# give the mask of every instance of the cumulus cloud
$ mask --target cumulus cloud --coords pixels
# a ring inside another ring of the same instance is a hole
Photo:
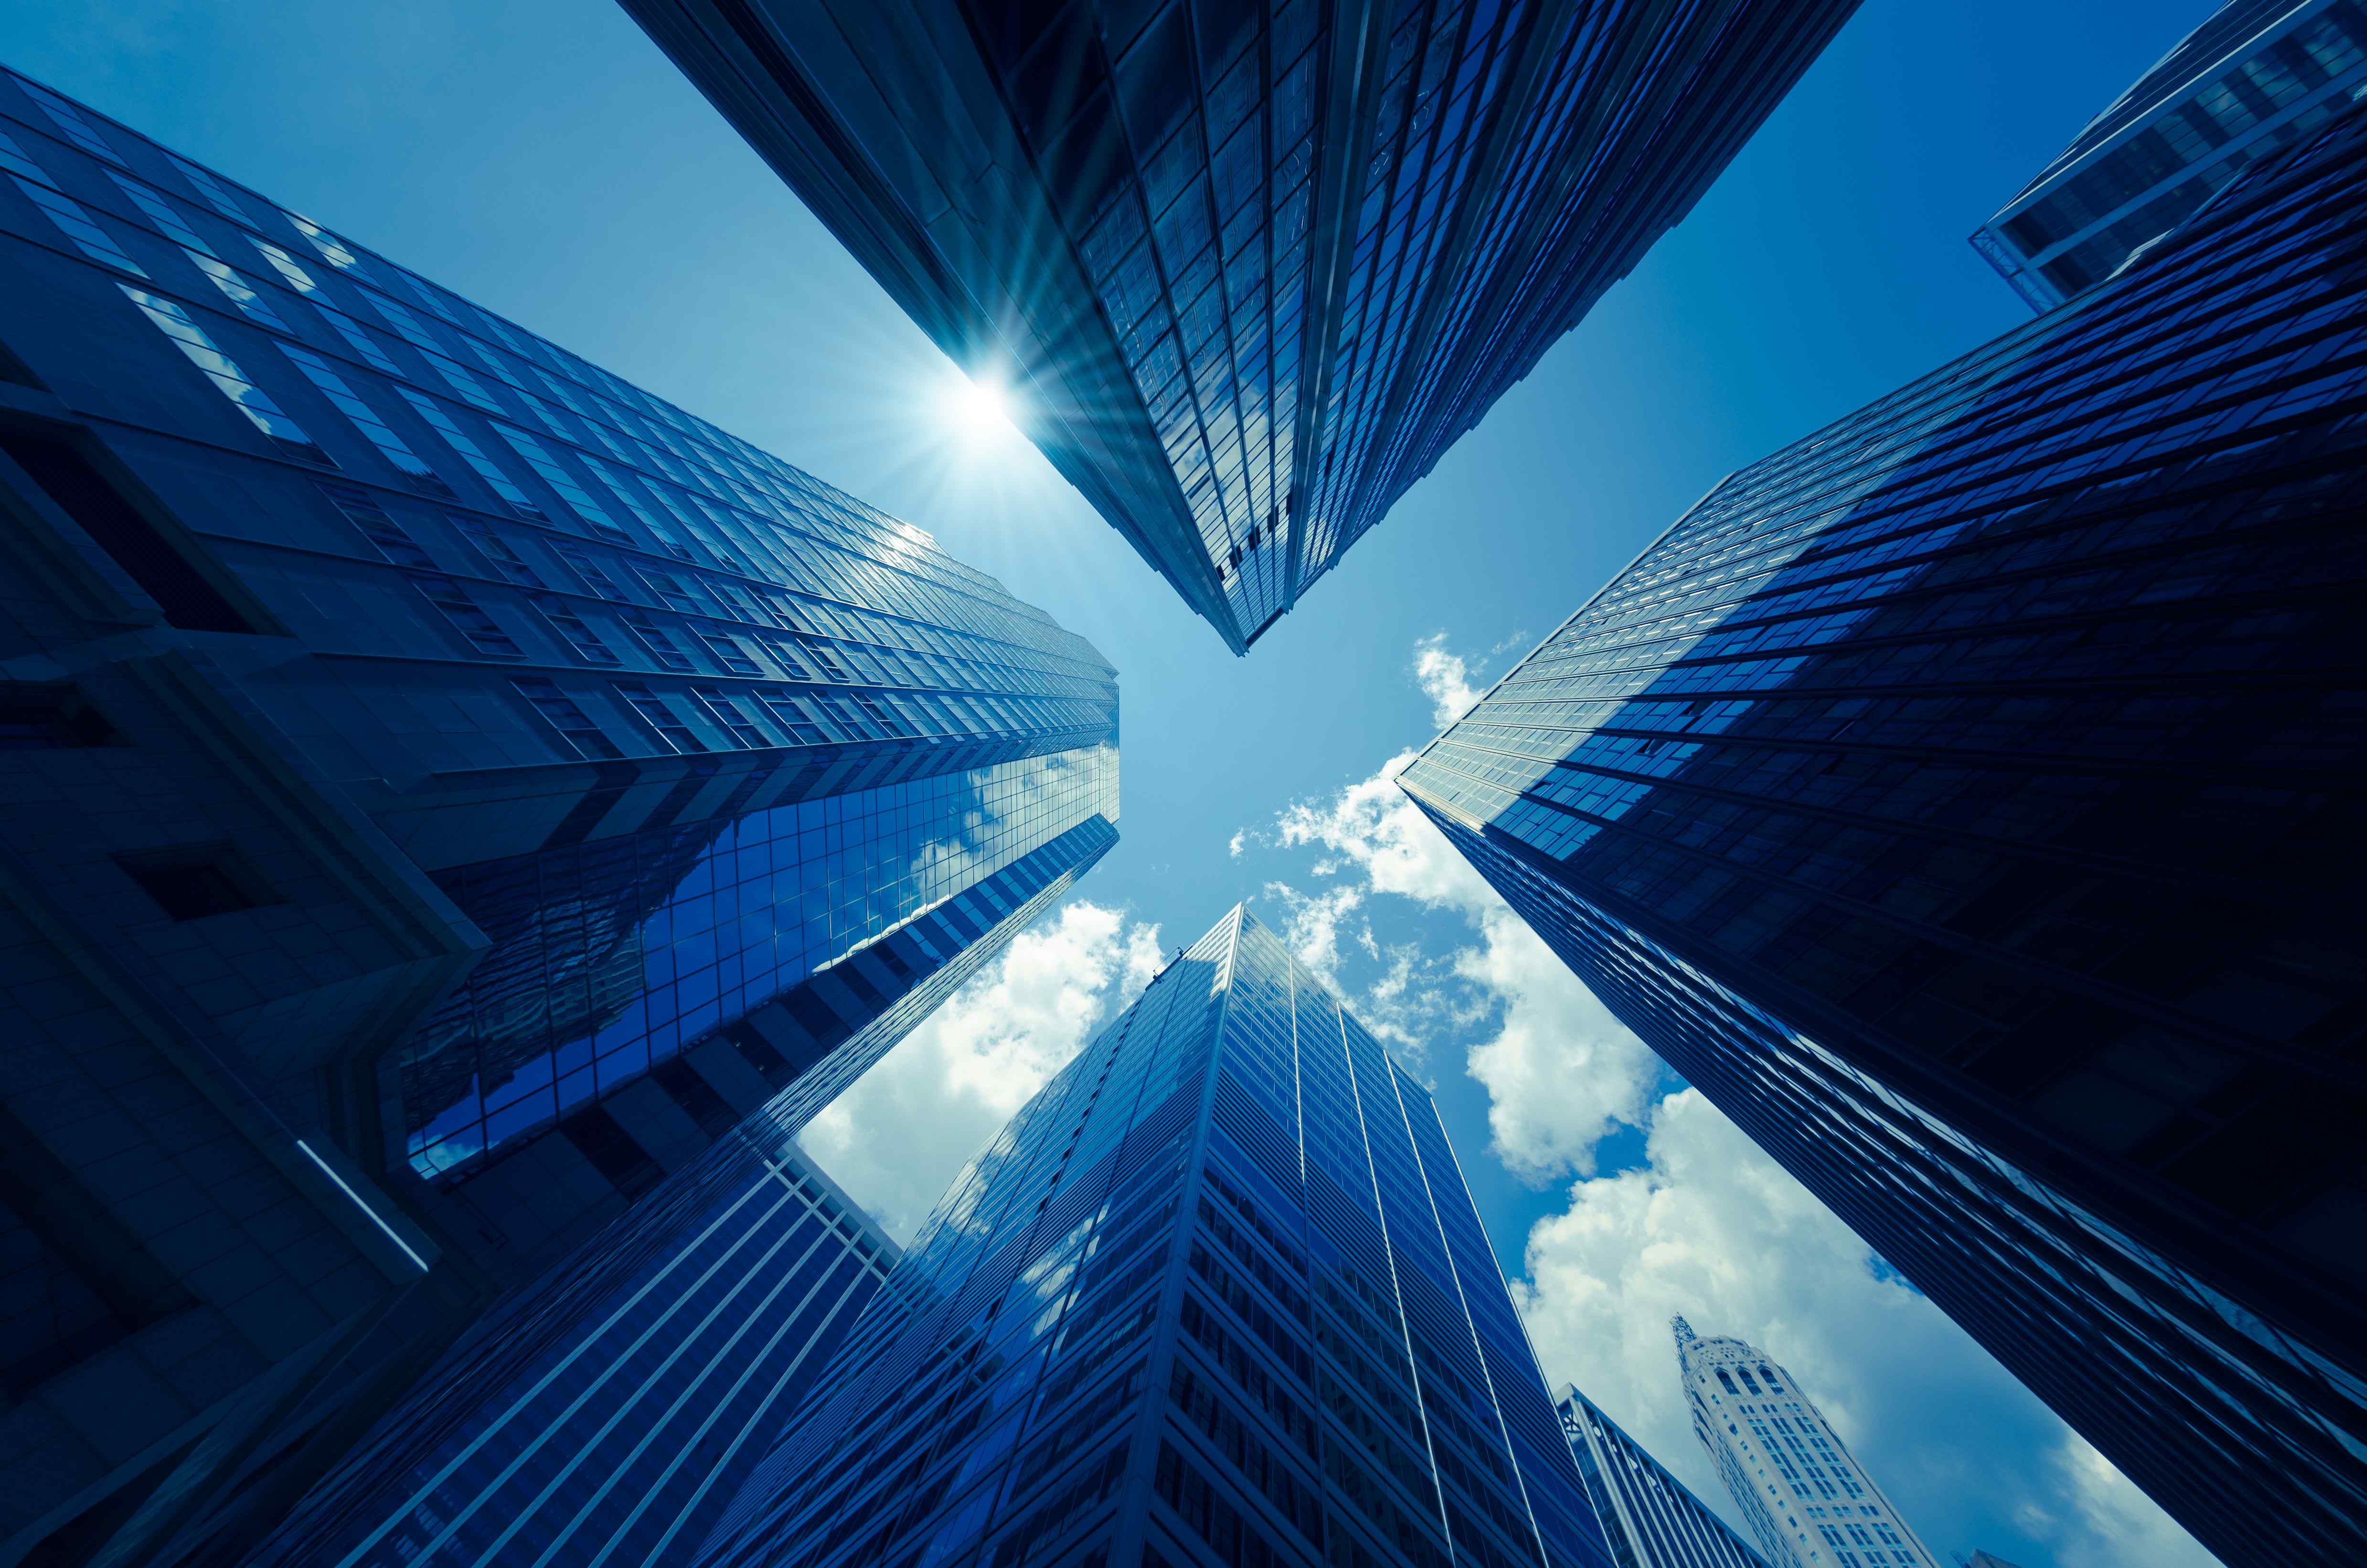
[[[1513,1173],[1537,1185],[1557,1175],[1594,1175],[1597,1144],[1621,1127],[1643,1124],[1649,1092],[1663,1072],[1658,1058],[1505,906],[1500,904],[1480,915],[1482,941],[1455,954],[1454,971],[1501,1005],[1501,1024],[1497,1035],[1468,1051],[1467,1072],[1489,1091],[1491,1145]]]
[[[1414,759],[1410,751],[1389,758],[1374,775],[1345,787],[1328,800],[1297,801],[1275,817],[1275,839],[1282,848],[1312,846],[1327,853],[1318,871],[1353,870],[1371,893],[1399,895],[1421,903],[1474,912],[1501,901],[1394,783],[1398,774]]]
[[[1076,1055],[1100,1023],[1125,1008],[1146,987],[1161,962],[1158,926],[1129,919],[1124,912],[1079,900],[1013,939],[1009,947],[810,1122],[799,1139],[804,1148],[899,1241],[909,1241],[962,1165],[1057,1072]]]
[[[1288,949],[1324,983],[1338,991],[1342,926],[1351,922],[1365,900],[1361,889],[1344,884],[1308,894],[1285,882],[1269,882],[1264,892],[1281,904],[1284,912],[1279,932]],[[1351,941],[1370,940],[1369,927],[1351,936]]]
[[[1267,883],[1266,894],[1281,904],[1280,931],[1299,960],[1352,1004],[1365,1025],[1417,1064],[1442,1024],[1500,1020],[1496,1034],[1469,1050],[1466,1069],[1490,1090],[1494,1148],[1516,1174],[1536,1182],[1560,1174],[1592,1174],[1595,1144],[1623,1124],[1637,1125],[1660,1071],[1658,1061],[1529,930],[1394,782],[1413,756],[1405,752],[1327,799],[1297,801],[1276,816],[1274,837],[1281,846],[1318,849],[1317,875],[1341,879],[1311,893],[1283,881]],[[1401,899],[1419,910],[1454,913],[1477,941],[1435,958],[1411,943],[1380,944],[1371,927],[1376,903]],[[1385,963],[1382,974],[1361,993],[1342,979],[1343,941]],[[1445,992],[1457,980],[1471,989],[1458,997]]]
[[[1229,857],[1236,859],[1240,858],[1248,835],[1245,829],[1232,835],[1229,843],[1228,851]]]
[[[1549,1381],[1577,1382],[1710,1504],[1733,1516],[1721,1483],[1693,1433],[1678,1386],[1668,1318],[1682,1312],[1703,1335],[1729,1335],[1756,1344],[1790,1368],[1912,1525],[1941,1557],[1982,1545],[2019,1562],[2040,1556],[2062,1568],[2101,1568],[2130,1562],[2205,1568],[2213,1560],[1931,1303],[1884,1267],[1845,1225],[1755,1146],[1696,1090],[1682,1089],[1654,1108],[1644,1166],[1576,1182],[1566,1211],[1537,1222],[1527,1242],[1525,1278],[1513,1289]],[[1995,1539],[2000,1512],[2021,1539]]]
[[[1432,701],[1433,721],[1441,730],[1457,721],[1485,695],[1486,687],[1478,683],[1464,656],[1447,651],[1445,635],[1442,631],[1421,640],[1414,647],[1414,674],[1419,687]]]

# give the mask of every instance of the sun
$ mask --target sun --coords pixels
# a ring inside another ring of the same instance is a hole
[[[1001,444],[1016,435],[1012,397],[999,381],[957,373],[950,377],[941,398],[941,418],[964,446],[976,449]]]

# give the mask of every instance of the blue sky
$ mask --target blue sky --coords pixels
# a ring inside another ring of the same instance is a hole
[[[1235,661],[1060,479],[1014,437],[966,437],[945,415],[950,368],[619,12],[601,0],[81,3],[0,9],[0,57],[902,517],[1093,640],[1121,672],[1124,840],[1059,914],[927,1027],[814,1131],[816,1152],[900,1230],[908,1230],[958,1161],[1144,979],[1159,950],[1188,942],[1240,897],[1334,973],[1345,996],[1429,1076],[1551,1377],[1575,1379],[1716,1504],[1726,1502],[1684,1427],[1664,1319],[1754,1338],[1794,1367],[1939,1554],[1987,1548],[2028,1568],[2209,1562],[1966,1340],[1640,1051],[1403,809],[1381,773],[1476,685],[1483,687],[1720,477],[2025,318],[1964,236],[2210,6],[2205,0],[1872,0],[1693,213],[1243,661]],[[927,1144],[943,1158],[887,1162],[879,1151]]]

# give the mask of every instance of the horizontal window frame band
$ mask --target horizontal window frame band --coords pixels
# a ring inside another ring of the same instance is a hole
[[[1092,673],[1070,675],[1065,677],[1105,684],[1116,673],[1105,665],[1085,666],[1080,660],[1025,643],[874,606],[837,599],[764,578],[739,576],[725,570],[705,567],[604,539],[574,533],[548,521],[536,521],[509,511],[495,512],[462,499],[453,501],[438,495],[429,503],[440,510],[462,511],[483,520],[549,535],[576,545],[595,545],[606,550],[640,556],[670,571],[692,570],[817,603],[836,611],[852,611],[903,624],[923,627],[945,635],[970,639],[995,648],[1024,651],[1031,660],[1059,661],[1077,664]],[[94,429],[105,426],[245,459],[268,461],[314,479],[324,472],[319,464],[289,458],[275,450],[262,451],[207,439],[182,430],[163,428],[101,413],[74,408],[64,418]],[[187,530],[195,538],[263,551],[375,564],[370,558],[218,532],[192,526]],[[334,477],[416,504],[422,493],[408,486],[387,483],[346,470],[338,470]],[[568,588],[538,589],[611,607],[621,602],[634,608],[664,608],[604,598]],[[806,633],[833,642],[847,642],[857,648],[884,648],[898,654],[909,651],[901,647],[819,633]],[[729,621],[667,609],[667,614],[683,614],[687,619],[717,619],[717,625],[748,627],[788,636],[785,629],[758,623]],[[437,568],[442,574],[479,581],[506,589],[518,586],[507,578],[485,577]],[[852,555],[883,570],[897,569],[836,544],[815,540],[816,547]],[[991,617],[1010,614],[1008,608],[990,600],[974,598],[969,601]],[[930,588],[959,593],[930,579],[915,577]],[[373,385],[387,379],[380,373],[370,370]],[[966,688],[941,688],[961,696],[970,694]],[[318,354],[322,350],[299,339],[300,345]],[[1031,664],[1014,664],[1008,667],[1031,668]],[[169,291],[158,288],[148,291],[164,295]]]
[[[1873,830],[1895,836],[1958,846],[1999,851],[2022,858],[2183,887],[2238,889],[2248,885],[2234,877],[2206,877],[2189,870],[2072,849],[2043,841],[1986,835],[1934,824],[1925,818],[1876,816],[1686,781],[1680,776],[1649,776],[1592,765],[1556,764],[1556,770],[1586,778],[1614,779],[1768,811],[1772,813]],[[2071,765],[2022,769],[2033,774],[2148,778],[2182,777],[2177,772],[2133,764],[2116,770],[2085,769]],[[1602,828],[1620,826],[1625,819],[1603,818],[1560,801],[1534,796],[1523,790],[1517,799]],[[1853,748],[1861,752],[1941,766],[1961,754],[1901,746]],[[1762,749],[1816,754],[1853,749],[1798,742]],[[2356,771],[2327,771],[2325,787],[2335,790],[2356,787]],[[2269,787],[2291,784],[2292,776],[2262,773],[2257,782]],[[2229,776],[2197,775],[2197,781],[2222,782]],[[1645,834],[1656,843],[1671,842]],[[1435,765],[1454,772],[1451,763]]]
[[[2017,952],[2014,961],[2058,989],[2225,1049],[2248,1060],[2285,1068],[2304,1076],[2367,1095],[2367,1062],[2345,1062],[2327,1055],[2302,1053],[2257,1038],[2209,1026],[2208,1021],[2176,1012],[2145,994]],[[1753,882],[1764,890],[1790,893],[1968,956],[1987,956],[1994,950],[1990,944],[1839,892],[1801,893],[1796,884],[1780,876],[1555,802],[1538,801],[1571,817],[1667,849],[1682,857]],[[1569,891],[1566,862],[1551,858],[1490,822],[1486,829],[1489,841],[1519,846],[1523,858],[1556,885]],[[1746,967],[1768,984],[1778,979],[1751,960],[1728,954],[1718,960],[1723,967]],[[1570,890],[1569,895],[1589,903],[1625,896],[1589,881],[1583,895]],[[1870,1038],[1853,1025],[1844,1032],[1852,1037]]]
[[[2003,629],[2034,631],[2078,630],[2138,621],[2190,619],[2243,609],[2350,603],[2355,597],[2359,583],[2354,580],[2320,585],[2135,604],[2102,612],[2071,613],[1988,622],[1977,630],[1988,634]],[[1573,679],[1716,669],[1738,664],[1823,656],[1840,652],[1873,651],[1963,641],[1971,629],[1954,627],[1874,637],[1842,637],[1592,669],[1561,677]],[[1525,696],[1501,688],[1490,696],[1504,700],[1614,700],[1610,698]],[[1641,690],[1622,694],[1621,699],[1674,699],[1699,695],[1674,688],[1659,692]],[[1835,606],[1814,614],[1784,619],[1815,619],[1847,607]],[[2041,689],[2053,683],[2034,675],[2024,685]],[[1938,683],[1902,689],[1953,689]],[[1485,700],[1465,717],[1483,716]],[[2144,676],[2113,677],[2134,686]]]

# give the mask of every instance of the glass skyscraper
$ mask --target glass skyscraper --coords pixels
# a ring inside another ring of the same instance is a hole
[[[2359,511],[2367,495],[2367,256],[2355,220],[2367,182],[2367,110],[2355,110],[2264,162],[2119,278],[1720,483],[1404,771],[1404,789],[1544,939],[1645,1040],[2227,1564],[2367,1561],[2367,1263],[2359,1028],[2367,1010],[2367,941],[2350,892],[2367,867],[2356,608],[2367,588]]]
[[[1679,1367],[1696,1436],[1717,1467],[1726,1486],[1776,1568],[1942,1568],[1790,1374],[1756,1347],[1729,1337],[1699,1338],[1682,1316],[1672,1321]]]
[[[2356,0],[2228,0],[2083,130],[2071,144],[1971,236],[1971,243],[2035,310],[2046,310],[2109,276],[2135,252],[2188,219],[2253,161],[2316,127],[2367,89],[2367,13]]]
[[[1548,1395],[1430,1100],[1274,937],[1237,908],[1160,974],[1143,996],[1039,1093],[954,1184],[822,1381],[698,1561],[713,1568],[846,1568],[875,1562],[928,1568],[1120,1563],[1235,1568],[1298,1564],[1607,1568],[1609,1562]]]
[[[1075,0],[1067,6],[996,0],[624,0],[637,19],[922,327],[969,374],[1012,386],[1024,426],[1049,459],[1238,653],[1275,620],[1684,214],[1850,14],[1855,0],[1697,0],[1679,6],[1570,0]]]
[[[675,1218],[744,1142],[732,1129],[761,1108],[777,1143],[1042,910],[1116,841],[1117,711],[1112,671],[1092,648],[902,523],[38,83],[0,78],[0,493],[11,646],[0,696],[0,852],[14,1015],[0,1056],[11,1088],[0,1136],[0,1252],[9,1270],[0,1355],[0,1554],[234,1552],[504,1290],[617,1269]]]
[[[859,1210],[761,1113],[662,1198],[642,1206],[572,1262],[562,1283],[507,1297],[301,1502],[247,1562],[255,1568],[358,1568],[365,1564],[554,1564],[563,1568],[649,1568],[682,1561],[712,1527],[901,1255]]]
[[[1574,1386],[1566,1386],[1557,1411],[1617,1568],[1769,1568],[1765,1560],[1642,1446]]]

